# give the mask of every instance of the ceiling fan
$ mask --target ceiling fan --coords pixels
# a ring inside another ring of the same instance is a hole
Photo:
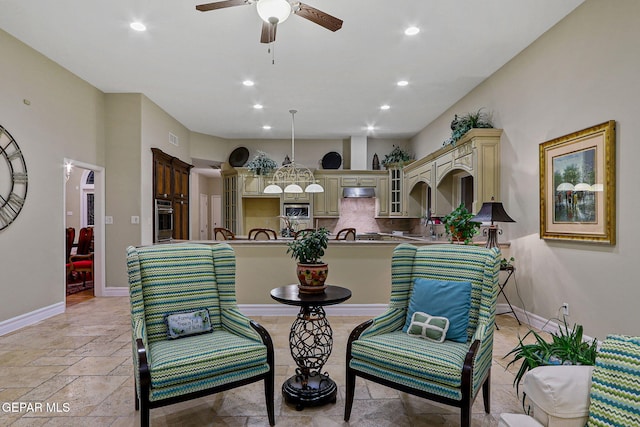
[[[261,36],[261,43],[270,43],[275,41],[277,25],[283,22],[292,14],[300,16],[334,32],[338,30],[342,27],[343,21],[326,13],[300,2],[292,0],[225,0],[217,2],[197,5],[196,9],[202,12],[230,7],[252,4],[256,3],[257,12],[263,21]]]

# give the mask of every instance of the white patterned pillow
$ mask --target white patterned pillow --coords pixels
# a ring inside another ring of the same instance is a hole
[[[414,312],[411,318],[411,321],[407,330],[407,335],[414,336],[441,343],[445,340],[447,331],[449,328],[449,320],[445,317],[436,317],[423,312]]]
[[[167,335],[169,339],[174,339],[196,334],[211,332],[212,328],[208,309],[202,309],[189,312],[171,313],[165,315],[165,322],[167,326]]]

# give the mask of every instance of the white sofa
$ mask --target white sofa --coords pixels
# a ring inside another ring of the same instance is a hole
[[[525,376],[523,382],[523,390],[526,395],[525,405],[531,416],[523,414],[501,414],[498,427],[584,427],[587,421],[589,413],[591,380],[594,366],[542,366],[531,370]]]

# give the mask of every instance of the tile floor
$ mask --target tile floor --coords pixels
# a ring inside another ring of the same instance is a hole
[[[128,298],[124,297],[95,298],[68,307],[66,313],[0,337],[0,426],[139,426],[139,415],[134,409],[134,400]],[[343,422],[344,398],[344,363],[347,337],[352,328],[367,318],[361,317],[329,317],[334,333],[333,353],[324,369],[339,385],[338,403],[298,411],[284,402],[279,392],[281,384],[296,371],[288,349],[288,333],[293,317],[255,317],[271,333],[276,349],[276,425],[281,426],[309,425],[314,426],[459,426],[459,410],[402,393],[358,378],[355,398],[350,423]],[[268,426],[264,404],[263,383],[259,382],[230,391],[179,404],[151,410],[151,426]],[[473,409],[473,426],[495,426],[500,413],[522,411],[512,383],[514,369],[504,370],[508,360],[501,358],[516,344],[518,331],[523,335],[527,329],[508,316],[498,316],[499,331],[495,334],[494,361],[492,372],[491,414],[484,414],[481,397],[477,399]],[[11,407],[10,403],[32,403],[32,408]]]

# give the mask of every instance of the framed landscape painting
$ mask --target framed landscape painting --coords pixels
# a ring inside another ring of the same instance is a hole
[[[574,240],[614,245],[616,236],[615,213],[615,121],[609,121],[598,125],[542,143],[539,147],[540,177],[540,237],[544,239]]]

